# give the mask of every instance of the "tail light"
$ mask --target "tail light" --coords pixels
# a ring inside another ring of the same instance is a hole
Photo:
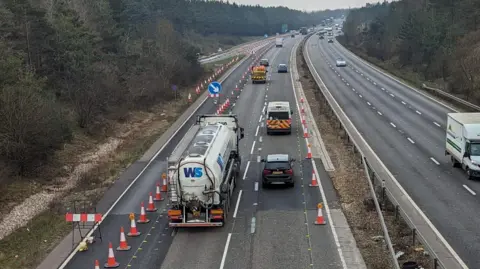
[[[289,170],[285,170],[285,173],[288,174],[293,175],[293,170],[291,169],[287,169]]]
[[[267,169],[264,169],[263,171],[263,175],[267,175],[271,173],[271,171]]]
[[[288,124],[291,124],[292,121],[291,118],[288,120]]]

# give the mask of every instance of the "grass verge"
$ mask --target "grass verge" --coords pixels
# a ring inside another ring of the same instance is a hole
[[[382,269],[393,268],[390,260],[390,256],[383,241],[383,232],[381,228],[380,220],[374,206],[372,207],[373,202],[363,166],[359,161],[359,156],[354,153],[352,147],[345,139],[346,133],[338,127],[338,122],[310,73],[304,60],[302,52],[303,43],[297,52],[297,63],[300,79],[306,96],[308,100],[328,152],[335,167],[335,171],[328,173],[339,196],[341,205],[367,267],[371,269]],[[411,230],[402,219],[397,220],[392,214],[384,214],[385,219],[394,248],[397,252],[401,251],[405,253],[399,258],[399,263],[407,261],[416,261],[426,269],[433,268],[429,258],[425,256],[421,245],[412,245]]]
[[[123,139],[119,147],[93,169],[84,175],[77,186],[66,195],[52,203],[49,210],[43,212],[34,218],[24,227],[18,229],[0,241],[0,269],[26,269],[35,268],[62,239],[71,231],[72,227],[64,221],[65,206],[77,199],[87,199],[94,205],[100,200],[104,193],[127,167],[141,157],[142,155],[184,111],[190,105],[187,100],[188,92],[182,92],[176,104],[172,102],[156,106],[149,112],[138,112],[130,119],[140,124],[132,124],[136,129]],[[31,184],[17,184],[15,188],[10,187],[9,197],[18,193],[23,194],[26,198],[28,193],[26,189],[32,189]],[[193,102],[198,98],[197,94],[192,94]],[[206,73],[213,71],[214,65]],[[232,59],[226,59],[227,62]]]

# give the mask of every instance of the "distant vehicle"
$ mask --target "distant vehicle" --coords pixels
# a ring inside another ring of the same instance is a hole
[[[328,43],[334,43],[333,39],[331,38],[329,38],[328,41]]]
[[[239,127],[237,115],[199,115],[194,125],[189,129],[176,148],[169,157],[167,163],[169,179],[168,187],[170,203],[168,210],[169,227],[218,227],[223,226],[227,220],[236,182],[239,178],[241,164],[240,141],[244,136],[244,128]]]
[[[252,84],[261,83],[266,83],[266,73],[269,71],[267,71],[265,66],[261,65],[260,66],[256,66],[252,67],[252,75],[251,73]]]
[[[291,38],[295,38],[295,34],[293,34],[295,33],[291,34]]]
[[[460,167],[465,170],[470,180],[480,177],[480,137],[478,136],[480,129],[480,113],[448,113],[447,119],[446,142],[446,146],[445,155],[451,155],[451,162],[453,167]]]
[[[329,31],[328,36],[333,36],[333,34],[334,33],[330,32]]]
[[[303,35],[307,35],[308,32],[306,27],[301,27],[300,29],[300,33]]]
[[[264,59],[266,58],[262,59],[261,59],[259,63],[261,65],[268,67],[269,66],[269,62],[268,59]]]
[[[291,120],[293,112],[288,101],[273,101],[268,103],[267,107],[266,116],[266,125],[267,135],[274,133],[282,133],[291,134]]]
[[[283,47],[283,38],[276,38],[275,45],[276,43],[276,47]]]
[[[336,66],[339,67],[345,67],[346,65],[346,61],[344,59],[340,58],[339,57],[336,61]]]
[[[269,154],[266,159],[261,160],[264,164],[262,174],[262,187],[266,187],[272,184],[284,184],[290,187],[294,187],[294,176],[293,165],[296,159],[289,158],[288,154]]]
[[[288,72],[288,68],[286,64],[279,64],[277,70],[278,68],[278,73],[286,73]]]
[[[325,36],[321,35],[320,34],[319,39],[324,39],[324,37]]]

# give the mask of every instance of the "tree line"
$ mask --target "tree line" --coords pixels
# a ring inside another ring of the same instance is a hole
[[[425,80],[444,84],[446,89],[473,101],[480,101],[479,81],[480,55],[478,48],[480,40],[480,1],[470,0],[402,0],[390,3],[369,4],[362,8],[350,11],[344,24],[344,35],[343,40],[347,45],[364,51],[367,55],[392,64],[399,69],[409,70],[417,73]]]
[[[44,165],[79,132],[89,135],[96,135],[104,129],[105,122],[124,119],[129,111],[145,109],[162,101],[170,101],[174,96],[171,87],[176,84],[181,89],[198,81],[204,71],[196,59],[202,49],[187,37],[192,32],[204,35],[217,34],[251,36],[279,32],[283,23],[295,28],[320,22],[325,16],[334,16],[342,11],[306,13],[285,8],[264,8],[209,1],[181,0],[54,0],[47,1],[0,0],[0,162],[10,167],[13,172],[25,175]]]

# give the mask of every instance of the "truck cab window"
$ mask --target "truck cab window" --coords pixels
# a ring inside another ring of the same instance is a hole
[[[470,152],[471,156],[480,156],[480,143],[471,143],[473,144],[469,144]]]

